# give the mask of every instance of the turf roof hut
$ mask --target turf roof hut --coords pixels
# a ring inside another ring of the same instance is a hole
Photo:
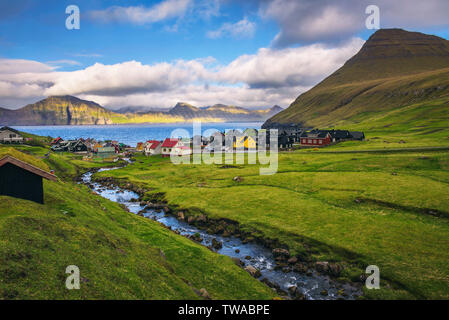
[[[43,183],[42,178],[54,181],[57,180],[56,176],[28,163],[15,158],[9,155],[8,155],[0,159],[0,195],[4,195],[32,201],[43,204],[44,202]]]

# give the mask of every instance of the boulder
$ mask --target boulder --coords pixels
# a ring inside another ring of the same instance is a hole
[[[273,257],[274,256],[276,258],[288,259],[290,256],[290,254],[288,250],[281,248],[276,248],[272,250]]]
[[[184,213],[181,211],[179,211],[177,215],[178,217],[178,219],[183,220],[185,219]]]
[[[288,289],[288,293],[289,291],[290,295],[295,296],[299,293],[300,293],[299,288],[298,290],[297,286],[290,286]]]
[[[288,260],[289,265],[290,264],[294,264],[298,262],[298,258],[297,257],[293,257],[289,259]]]
[[[317,271],[323,273],[327,273],[329,270],[329,263],[326,261],[318,261],[317,263],[316,261],[315,267]]]
[[[237,176],[233,178],[233,181],[238,182],[242,182],[244,179],[241,177],[239,176]]]
[[[256,278],[259,278],[261,276],[261,272],[257,269],[254,267],[250,265],[249,265],[245,267],[245,270],[252,276]]]
[[[241,267],[245,265],[244,264],[240,259],[236,257],[233,257],[231,258],[236,265]]]
[[[338,277],[340,275],[343,268],[339,264],[335,263],[331,263],[330,265],[329,263],[329,273],[333,276]]]
[[[308,268],[306,267],[308,266],[302,263],[296,263],[293,267],[293,271],[300,273],[307,273]]]
[[[191,235],[189,238],[197,242],[201,242],[204,240],[200,237],[202,236],[198,233],[194,233],[196,234]]]
[[[199,292],[200,292],[200,296],[204,298],[205,299],[210,300],[211,298],[209,294],[205,288],[201,288]]]
[[[222,248],[223,247],[222,242],[217,240],[214,237],[212,240],[212,247],[216,250],[218,250]]]

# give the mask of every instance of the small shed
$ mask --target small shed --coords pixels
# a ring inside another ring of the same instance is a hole
[[[58,177],[39,168],[10,156],[6,156],[0,159],[0,195],[4,195],[32,201],[43,204],[44,202],[43,183],[42,179],[44,178],[48,180],[56,181]]]

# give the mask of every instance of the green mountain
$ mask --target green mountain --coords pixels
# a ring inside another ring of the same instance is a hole
[[[193,106],[187,103],[176,103],[176,106],[167,113],[174,116],[180,116],[186,119],[204,118],[215,119],[222,119],[225,121],[264,121],[284,109],[278,106],[273,106],[272,108],[259,110],[251,110],[244,108],[235,106],[220,104],[216,104],[210,107],[200,108]]]
[[[420,119],[420,127],[425,126],[442,117],[447,121],[447,103],[449,99],[449,41],[435,36],[395,29],[382,29],[372,35],[357,54],[345,63],[342,67],[312,89],[301,95],[286,109],[266,121],[264,127],[271,127],[280,124],[299,124],[305,127],[320,127],[357,126],[363,129],[373,125],[371,120],[376,119],[377,125],[390,126],[396,121],[406,121],[410,124]],[[424,125],[422,122],[423,117],[428,120]],[[432,108],[425,107],[430,103]],[[397,120],[392,119],[393,114]]]
[[[111,118],[114,113],[106,109],[94,102],[79,99],[72,96],[53,96],[32,104],[30,104],[18,110],[10,110],[4,109],[0,110],[0,123],[7,125],[65,125],[104,124],[112,124]]]
[[[239,107],[218,104],[211,107],[199,108],[186,103],[179,103],[173,108],[166,112],[158,111],[149,111],[145,112],[141,110],[128,108],[125,112],[115,112],[107,109],[94,102],[84,100],[71,96],[53,96],[32,104],[28,105],[17,110],[12,110],[0,108],[0,125],[95,125],[125,123],[166,123],[183,122],[197,120],[220,122],[233,121],[264,121],[278,112],[283,109],[277,106],[269,109],[255,110],[251,110]]]

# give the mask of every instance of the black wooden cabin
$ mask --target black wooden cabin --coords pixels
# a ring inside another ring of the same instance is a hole
[[[32,201],[43,204],[44,202],[43,183],[42,179],[44,178],[50,180],[56,181],[57,177],[54,175],[34,166],[10,156],[0,159],[0,195],[4,195]]]

